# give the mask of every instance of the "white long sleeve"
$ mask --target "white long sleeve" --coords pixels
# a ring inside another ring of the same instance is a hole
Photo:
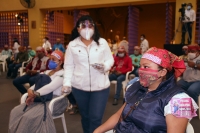
[[[110,70],[114,63],[114,57],[113,59],[112,53],[110,49],[108,44],[104,44],[106,48],[105,47],[104,56],[106,57],[104,63],[104,72],[106,72]],[[106,41],[103,43],[108,43]]]
[[[73,58],[71,50],[71,46],[70,43],[65,54],[64,69],[64,75],[63,86],[66,86],[71,87],[71,79],[74,71],[74,67],[75,67],[73,59],[74,57]]]
[[[62,74],[63,76],[63,70],[61,70],[57,72],[51,76],[50,77],[52,81],[48,84],[44,86],[37,90],[37,92],[39,92],[41,96],[48,94],[51,92],[53,92],[54,95],[59,95],[57,96],[61,95],[61,91],[63,84],[63,79]],[[29,88],[29,89],[34,90],[35,86],[36,85],[34,85]],[[47,70],[46,74],[47,74],[52,70]],[[43,74],[45,73],[40,73]]]
[[[44,86],[38,90],[36,91],[39,92],[41,96],[44,95],[49,94],[49,93],[54,91],[61,87],[63,84],[63,77],[60,77],[58,76],[56,77],[48,84]]]

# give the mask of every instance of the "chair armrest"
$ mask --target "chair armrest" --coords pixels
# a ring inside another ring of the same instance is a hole
[[[21,100],[21,104],[25,103],[26,99],[28,95],[28,93],[26,93],[22,95]]]
[[[126,74],[125,82],[128,82],[128,78],[130,73],[134,70],[134,66],[132,66],[132,71],[128,71]]]
[[[31,57],[26,61],[22,62],[22,68],[26,67],[25,66],[24,67],[25,63],[29,63],[31,61],[32,57]]]
[[[56,102],[57,101],[67,96],[65,95],[67,94],[64,94],[56,98],[53,98],[50,102],[49,106],[49,110],[50,110],[52,114],[53,110],[54,105]]]

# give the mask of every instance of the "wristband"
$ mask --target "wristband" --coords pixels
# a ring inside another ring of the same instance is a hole
[[[37,96],[38,97],[40,97],[40,93],[33,90],[32,89],[33,94]]]

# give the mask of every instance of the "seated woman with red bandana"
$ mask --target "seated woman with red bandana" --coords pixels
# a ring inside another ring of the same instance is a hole
[[[166,50],[153,47],[146,52],[142,57],[140,61],[139,76],[139,81],[131,85],[128,89],[125,96],[125,102],[123,106],[102,125],[95,130],[94,133],[103,133],[109,130],[114,129],[116,133],[184,133],[186,130],[187,124],[189,120],[196,116],[196,111],[198,107],[192,98],[187,95],[184,90],[177,86],[176,82],[176,78],[180,76],[185,70],[184,61],[180,59],[176,56]]]

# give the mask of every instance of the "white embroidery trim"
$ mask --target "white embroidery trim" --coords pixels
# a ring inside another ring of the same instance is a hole
[[[52,55],[59,59],[60,61],[61,58],[59,54],[58,56],[58,54],[53,52],[51,55]]]
[[[141,57],[149,60],[150,60],[154,62],[155,62],[155,63],[160,65],[161,63],[161,59],[158,57],[148,53],[146,53]]]

